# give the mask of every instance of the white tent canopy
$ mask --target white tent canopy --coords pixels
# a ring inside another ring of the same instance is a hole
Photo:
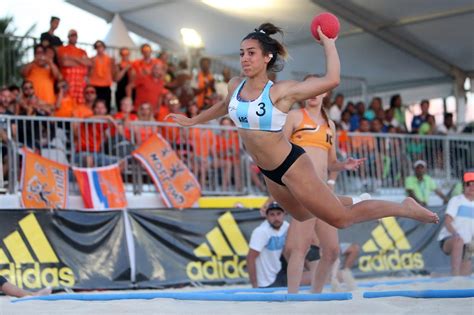
[[[324,73],[325,65],[322,48],[314,42],[309,30],[311,20],[316,14],[327,11],[332,12],[340,18],[341,28],[338,45],[344,76],[363,78],[369,93],[378,93],[422,86],[440,85],[447,95],[460,94],[460,88],[466,77],[474,77],[474,41],[471,33],[474,28],[474,4],[472,0],[433,0],[427,1],[399,0],[395,1],[383,0],[242,0],[236,1],[202,0],[181,1],[159,0],[67,0],[72,4],[109,21],[117,14],[121,16],[128,29],[159,44],[166,49],[173,51],[184,51],[180,35],[180,28],[193,28],[202,36],[205,46],[204,54],[219,58],[237,68],[239,64],[238,53],[241,39],[260,24],[269,21],[283,28],[286,32],[284,40],[289,49],[291,57],[279,79],[290,79],[307,72]],[[213,7],[207,3],[224,3],[240,7]],[[260,7],[252,9],[243,7],[249,3]],[[429,94],[421,98],[430,98]]]
[[[111,26],[104,40],[106,44],[111,46],[118,47],[135,47],[135,44],[131,38],[126,27],[121,18],[119,14],[115,14],[115,15],[111,23]]]

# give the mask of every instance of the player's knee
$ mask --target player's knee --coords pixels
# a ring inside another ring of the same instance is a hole
[[[322,259],[330,262],[333,263],[336,261],[339,256],[339,250],[340,252],[339,246],[336,245],[334,246],[323,247],[322,250]]]
[[[335,227],[339,229],[344,229],[352,225],[352,222],[346,217],[338,217],[333,219],[329,222],[328,223]]]

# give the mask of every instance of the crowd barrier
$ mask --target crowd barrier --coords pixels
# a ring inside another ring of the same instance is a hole
[[[7,277],[13,284],[26,289],[37,289],[50,286],[56,289],[68,287],[79,289],[100,289],[161,288],[171,286],[191,284],[225,284],[248,283],[246,259],[251,233],[263,221],[257,209],[187,209],[180,211],[172,209],[132,209],[113,211],[39,210],[16,210],[0,210],[0,275]],[[450,273],[449,257],[441,253],[437,237],[442,224],[422,224],[413,220],[388,218],[379,221],[365,222],[340,231],[341,242],[359,243],[361,249],[357,262],[353,268],[354,276],[360,278],[378,276],[405,276],[409,274]],[[443,218],[444,208],[431,208]]]
[[[70,166],[89,167],[106,165],[119,162],[127,193],[139,194],[156,191],[146,171],[129,155],[153,133],[160,133],[168,142],[182,160],[195,175],[201,185],[203,195],[217,195],[236,196],[248,194],[266,194],[262,175],[245,150],[237,134],[237,128],[220,126],[217,122],[188,128],[169,123],[137,121],[129,122],[94,119],[71,119],[48,117],[0,116],[0,129],[3,135],[0,145],[3,162],[0,169],[0,192],[18,193],[21,164],[19,149],[24,146],[34,150],[45,157]],[[339,133],[337,149],[341,160],[351,156],[367,159],[359,171],[341,172],[337,181],[336,191],[343,194],[355,194],[365,191],[392,194],[403,192],[405,178],[413,173],[413,163],[420,158],[428,163],[428,174],[438,182],[440,188],[447,193],[457,184],[464,169],[474,166],[474,139],[468,135],[442,136],[425,136],[401,134]],[[74,194],[78,192],[76,183],[72,182],[70,192]]]

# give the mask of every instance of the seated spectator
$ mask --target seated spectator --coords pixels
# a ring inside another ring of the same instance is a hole
[[[365,104],[362,102],[357,102],[356,106],[355,104],[356,112],[353,114],[352,114],[350,122],[351,130],[352,131],[358,130],[361,123],[361,119],[365,119],[364,116],[365,108]]]
[[[60,22],[60,18],[55,16],[52,16],[50,20],[50,27],[48,31],[41,34],[40,39],[40,44],[45,47],[48,46],[58,47],[63,45],[63,43],[59,37],[53,34],[58,27]]]
[[[420,104],[421,112],[421,114],[419,115],[414,116],[411,125],[411,132],[415,134],[420,132],[419,131],[419,130],[423,123],[428,121],[428,117],[433,116],[429,114],[429,108],[430,104],[428,100],[422,100]]]
[[[195,97],[193,88],[192,87],[192,77],[188,68],[186,60],[181,60],[178,65],[178,71],[176,72],[176,76],[174,81],[167,85],[173,92],[178,98],[183,106],[186,106],[193,101]]]
[[[120,103],[120,111],[116,113],[113,117],[116,122],[119,123],[119,134],[123,134],[126,140],[131,141],[131,122],[138,120],[138,116],[132,112],[133,108],[132,99],[128,97],[123,97]],[[114,128],[111,136],[115,136],[116,132]]]
[[[424,206],[427,206],[430,196],[433,191],[442,199],[444,204],[448,203],[448,199],[443,193],[437,186],[435,182],[430,176],[426,174],[427,168],[427,163],[422,160],[417,160],[413,165],[415,173],[415,176],[408,176],[405,180],[405,186],[406,192],[408,196],[413,198],[419,203]]]
[[[34,48],[34,60],[24,66],[21,72],[25,80],[32,82],[36,92],[37,97],[42,101],[52,107],[54,107],[56,99],[54,91],[54,82],[59,79],[61,75],[57,66],[54,64],[53,59],[46,57],[44,47],[40,45],[36,45]]]
[[[170,144],[177,143],[179,139],[180,142],[185,142],[185,138],[183,138],[184,133],[183,132],[183,128],[176,126],[171,127],[170,125],[165,127],[160,127],[160,133]],[[182,110],[182,108],[178,98],[171,93],[167,93],[164,100],[163,109],[168,108],[169,112],[167,113],[172,113],[176,114],[185,115],[185,114]],[[163,122],[175,123],[172,119],[168,118],[163,120]]]
[[[76,47],[78,35],[76,30],[71,29],[68,33],[68,45],[59,47],[58,50],[58,59],[62,76],[68,83],[70,96],[78,103],[84,103],[84,89],[86,85],[86,78],[88,73],[88,69],[91,65],[91,62],[87,56],[85,50]]]
[[[108,131],[112,124],[116,129],[117,127],[116,123],[112,117],[108,115],[105,100],[96,99],[92,107],[93,115],[88,117],[84,122],[80,123],[80,127],[75,130],[77,130],[76,137],[78,144],[76,150],[78,154],[75,162],[80,164],[80,166],[85,167],[103,166],[112,164],[117,162],[118,158],[114,156],[108,156],[101,151],[104,141],[109,137]],[[108,122],[88,122],[87,119],[104,119]]]
[[[218,94],[224,100],[228,93],[228,84],[230,80],[232,77],[230,68],[226,67],[224,67],[222,71],[222,81],[216,82],[215,84],[216,94]]]
[[[7,279],[2,276],[0,276],[0,289],[5,295],[19,298],[29,296],[41,296],[48,295],[52,293],[52,289],[50,287],[42,289],[38,291],[34,292],[24,290],[8,282]]]
[[[285,216],[285,212],[277,203],[271,203],[266,210],[265,219],[252,233],[249,244],[249,252],[247,256],[247,265],[250,281],[253,288],[261,287],[278,287],[286,285],[286,274],[280,272],[282,266],[280,259],[285,243],[289,224],[284,220]]]
[[[206,96],[211,96],[215,91],[215,81],[213,76],[211,72],[210,73],[211,67],[211,59],[206,57],[201,58],[199,63],[200,69],[193,83],[194,93],[196,96],[196,101],[197,105],[201,110],[204,106],[204,101]]]
[[[87,118],[91,116],[93,116],[93,107],[97,97],[96,91],[94,87],[90,85],[87,85],[84,90],[84,94],[83,98],[84,102],[78,103],[76,103],[76,106],[73,111],[73,117],[76,118]]]
[[[147,140],[151,136],[159,131],[156,126],[134,124],[133,129],[133,133],[135,137],[135,142],[138,146]],[[138,109],[137,115],[138,119],[137,123],[142,122],[155,122],[155,119],[154,119],[151,105],[148,103],[142,103]]]
[[[6,87],[5,86],[0,88],[0,108],[4,115],[5,114],[16,114],[18,109],[17,108],[17,100],[21,99],[21,95],[19,95],[17,99],[12,92]]]
[[[113,82],[115,68],[114,66],[115,62],[114,58],[111,57],[105,52],[106,46],[104,42],[99,40],[94,43],[94,48],[97,52],[97,55],[91,58],[91,67],[89,77],[89,84],[93,86],[96,89],[97,97],[106,101],[107,108],[107,112],[110,113],[111,109],[111,86]]]
[[[444,121],[442,125],[438,126],[437,130],[439,134],[440,134],[448,135],[457,134],[457,128],[455,124],[454,123],[453,114],[451,113],[445,113],[444,116]]]
[[[19,100],[19,99],[21,95],[21,91],[20,87],[15,84],[13,84],[8,87],[8,90],[11,92],[13,99]]]
[[[68,85],[66,80],[62,80],[57,83],[57,90],[55,111],[53,115],[56,117],[68,118],[73,117],[73,113],[77,106],[75,101],[68,93]]]
[[[350,126],[351,114],[348,110],[344,110],[341,115],[341,120],[339,126],[339,130],[350,131]]]
[[[451,198],[447,206],[444,225],[439,234],[438,239],[441,249],[445,255],[450,256],[451,262],[451,274],[454,276],[462,275],[467,276],[471,275],[472,269],[472,257],[474,253],[474,219],[473,215],[474,211],[474,170],[465,171],[463,178],[464,186],[464,190],[463,194]]]
[[[428,115],[426,120],[421,125],[418,130],[418,134],[423,135],[433,135],[437,134],[437,128],[434,116],[430,115]]]
[[[218,164],[222,173],[222,187],[223,191],[227,191],[230,185],[234,182],[236,191],[241,189],[241,178],[240,155],[240,144],[237,131],[225,129],[221,129],[219,135],[216,136],[216,152],[218,160]],[[224,127],[231,127],[235,126],[231,119],[227,116],[220,119],[220,125]]]

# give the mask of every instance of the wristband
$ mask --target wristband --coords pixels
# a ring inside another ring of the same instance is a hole
[[[327,179],[327,184],[331,185],[335,185],[336,184],[335,180],[331,179],[329,179],[328,181]]]

